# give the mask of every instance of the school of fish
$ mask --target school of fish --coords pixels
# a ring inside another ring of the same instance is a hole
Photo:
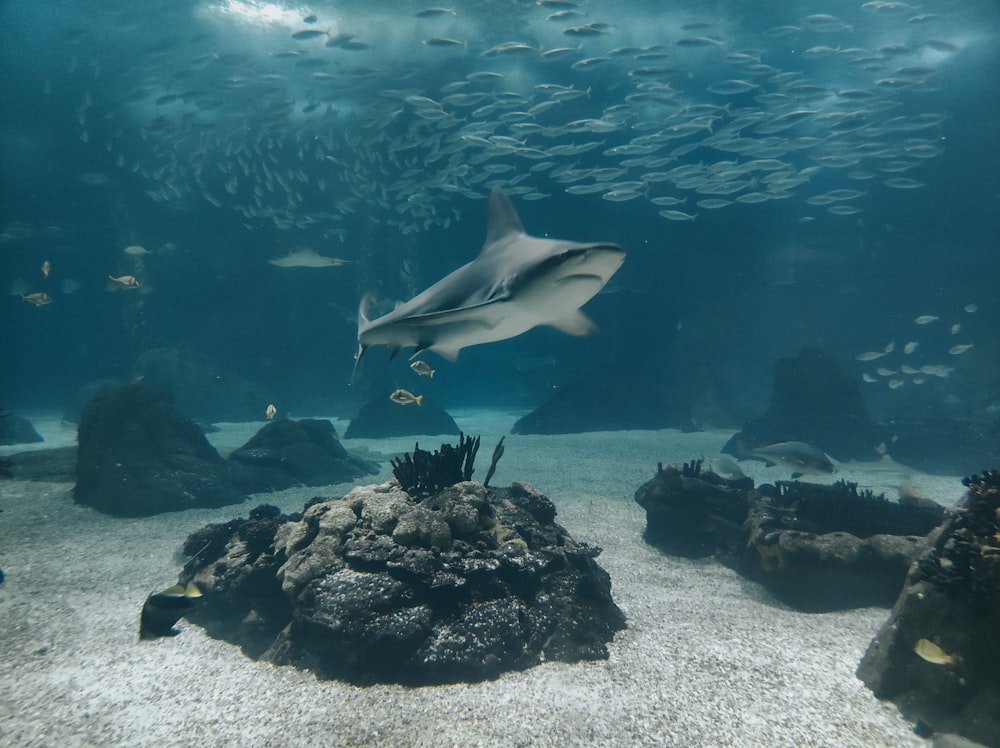
[[[814,211],[846,217],[862,212],[867,194],[905,193],[923,186],[924,164],[942,155],[945,112],[928,108],[928,94],[941,86],[941,69],[962,54],[969,39],[943,5],[880,1],[830,5],[831,13],[807,13],[791,3],[769,4],[766,22],[741,11],[732,18],[691,4],[666,7],[563,0],[485,2],[454,8],[348,3],[309,12],[286,9],[265,17],[261,4],[230,1],[194,6],[201,33],[171,35],[169,21],[143,31],[149,36],[125,65],[113,65],[114,25],[102,26],[100,39],[78,29],[68,33],[71,92],[47,80],[51,95],[73,97],[79,139],[92,149],[102,169],[79,176],[88,185],[137,184],[156,203],[232,211],[247,228],[314,229],[344,241],[390,228],[405,236],[449,224],[464,213],[468,199],[485,199],[494,186],[527,202],[565,193],[586,201],[646,203],[651,217],[686,223],[728,207],[786,201],[808,219]],[[118,20],[132,31],[142,21],[123,6]]]

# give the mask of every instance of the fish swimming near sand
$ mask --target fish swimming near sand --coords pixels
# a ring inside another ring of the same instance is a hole
[[[140,620],[140,639],[148,639],[165,636],[175,636],[180,632],[173,627],[177,621],[194,607],[198,598],[202,597],[202,593],[195,583],[190,582],[185,586],[178,584],[148,596],[142,608]]]
[[[799,441],[787,441],[756,448],[749,451],[746,456],[750,458],[762,459],[770,466],[776,465],[791,470],[793,478],[808,474],[814,475],[829,474],[835,472],[835,467],[831,460],[823,451],[812,445]]]
[[[369,320],[366,312],[372,300],[367,294],[361,303],[358,318],[358,351],[354,372],[368,347],[387,345],[394,356],[402,347],[416,347],[414,356],[427,349],[453,361],[464,347],[512,338],[537,326],[546,324],[574,336],[592,335],[597,327],[579,309],[601,290],[625,259],[625,251],[613,243],[585,243],[528,236],[508,196],[497,187],[490,195],[487,237],[478,256],[407,302],[377,319]]]
[[[270,264],[280,267],[289,268],[295,267],[304,268],[315,268],[338,267],[348,263],[348,260],[321,255],[312,249],[308,248],[292,252],[285,256],[269,260]]]

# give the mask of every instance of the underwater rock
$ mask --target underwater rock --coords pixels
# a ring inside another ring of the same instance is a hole
[[[10,456],[6,461],[6,476],[18,480],[57,482],[73,482],[76,478],[77,456],[76,445],[52,449],[21,452]]]
[[[927,732],[952,733],[988,746],[1000,745],[1000,562],[1000,471],[993,471],[964,480],[969,490],[930,537],[926,547],[910,569],[905,584],[889,616],[870,645],[857,669],[858,676],[878,698],[892,700],[906,718],[913,720]]]
[[[178,407],[192,418],[208,421],[243,421],[259,419],[270,397],[264,388],[242,376],[226,369],[204,356],[189,350],[163,347],[145,351],[137,357],[133,369],[132,381],[163,385],[172,391]]]
[[[319,486],[349,481],[361,476],[379,472],[377,463],[349,454],[338,440],[334,427],[328,420],[302,419],[272,421],[264,426],[246,443],[231,453],[228,460],[239,465],[233,471],[234,482],[244,491],[251,493],[285,489],[296,485]]]
[[[636,490],[634,498],[647,512],[647,521],[643,539],[668,554],[692,558],[700,558],[714,554],[739,543],[730,538],[733,533],[742,536],[742,525],[748,513],[748,500],[754,497],[752,479],[745,477],[733,480],[727,479],[702,466],[701,460],[679,466],[672,465],[665,468],[660,464],[655,477]]]
[[[553,520],[556,510],[548,499],[526,483],[496,490],[471,481],[455,484],[419,502],[393,484],[355,488],[345,497],[311,501],[300,515],[288,517],[265,513],[198,531],[185,542],[185,553],[196,554],[182,570],[182,584],[194,581],[207,592],[202,605],[187,616],[214,636],[239,644],[249,656],[310,669],[322,678],[335,678],[358,684],[394,682],[413,686],[494,678],[505,671],[526,669],[545,660],[574,661],[607,658],[606,643],[625,626],[624,615],[611,598],[609,575],[594,561],[601,549],[576,541]]]
[[[776,363],[771,404],[764,414],[748,423],[728,441],[722,451],[742,459],[753,448],[781,442],[800,441],[815,445],[838,460],[877,460],[881,456],[875,449],[883,439],[879,429],[870,419],[858,386],[849,375],[840,368],[834,360],[818,349],[804,348],[797,357],[781,359]]]
[[[10,412],[2,411],[0,415],[0,445],[12,445],[42,442],[44,439],[27,419],[17,416]]]
[[[886,441],[888,452],[894,460],[926,472],[942,475],[967,475],[981,470],[988,465],[1000,464],[1000,421],[932,417],[920,420],[894,420],[889,423]]]
[[[106,389],[128,383],[117,379],[99,379],[90,381],[80,386],[70,395],[64,403],[62,418],[64,422],[78,425],[84,408],[93,398]]]
[[[387,395],[368,402],[351,421],[345,432],[345,438],[379,438],[405,436],[459,434],[460,429],[450,415],[432,400],[424,397],[421,405],[408,405],[402,406],[390,400]]]
[[[689,405],[681,400],[673,391],[650,375],[643,365],[633,369],[617,369],[593,371],[586,377],[566,384],[559,388],[551,398],[515,423],[512,429],[513,434],[553,434],[616,430],[676,428],[685,431],[693,430]]]
[[[940,521],[944,508],[888,502],[884,496],[858,491],[856,485],[840,482],[830,486],[791,481],[755,488],[752,478],[725,479],[695,461],[681,465],[659,466],[656,476],[636,490],[635,500],[647,510],[646,541],[669,554],[698,558],[713,555],[742,575],[763,585],[777,598],[796,609],[814,612],[872,606],[890,606],[901,588],[908,566],[923,546],[924,538]]]
[[[105,389],[84,407],[78,432],[77,476],[73,500],[109,514],[121,516],[143,516],[198,507],[215,507],[243,502],[247,497],[232,484],[228,464],[208,442],[198,426],[174,407],[170,392],[164,388],[140,383]]]

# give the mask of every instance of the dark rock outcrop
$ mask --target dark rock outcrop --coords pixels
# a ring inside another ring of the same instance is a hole
[[[777,598],[797,609],[809,611],[833,610],[876,605],[890,606],[901,588],[909,564],[922,547],[924,536],[937,525],[944,511],[940,506],[920,506],[891,502],[841,482],[828,486],[790,481],[756,488],[751,478],[726,479],[701,466],[700,460],[682,465],[661,466],[656,476],[638,489],[634,498],[648,511],[644,539],[667,553],[695,558],[714,555],[741,574],[762,584]]]
[[[889,452],[894,460],[930,473],[945,475],[967,475],[981,470],[988,465],[1000,464],[1000,421],[985,418],[964,420],[942,417],[931,417],[918,421],[895,420],[888,424],[886,441]]]
[[[174,348],[155,348],[138,355],[133,368],[133,380],[155,385],[163,385],[172,391],[178,407],[192,418],[207,421],[245,421],[260,419],[271,398],[263,387],[236,373],[228,370],[205,356],[186,350]]]
[[[419,435],[451,435],[460,433],[459,427],[445,410],[426,397],[422,400],[422,404],[401,406],[385,396],[369,401],[351,421],[345,432],[345,438],[378,438]]]
[[[257,509],[250,519],[206,527],[189,537],[184,552],[197,555],[186,565],[181,577],[207,590],[203,604],[187,617],[215,636],[240,644],[249,656],[311,669],[323,678],[336,678],[359,684],[394,682],[413,685],[482,680],[548,660],[574,661],[607,657],[606,643],[625,625],[623,615],[611,598],[609,576],[593,561],[600,549],[576,541],[554,521],[555,509],[549,500],[525,483],[500,490],[465,481],[418,502],[394,485],[358,487],[345,497],[313,500],[300,515],[285,517]]]
[[[511,430],[515,434],[552,434],[620,430],[677,428],[686,431],[693,430],[689,405],[667,387],[650,376],[641,364],[638,369],[616,369],[612,371],[594,371],[591,375],[564,385],[547,401],[517,421]]]
[[[273,421],[264,426],[245,444],[230,454],[229,460],[240,467],[232,471],[235,483],[243,490],[250,493],[285,489],[296,485],[319,486],[349,481],[361,476],[379,472],[376,463],[349,454],[339,442],[333,425],[327,420],[303,419]]]
[[[74,490],[74,500],[109,514],[121,516],[143,516],[198,507],[214,507],[243,502],[247,497],[231,484],[229,466],[208,442],[199,427],[174,407],[171,393],[164,388],[140,383],[104,389],[84,407],[78,431],[77,481]]]
[[[1000,472],[994,471],[965,480],[969,491],[931,535],[929,543],[909,570],[905,585],[888,618],[872,642],[858,667],[857,676],[881,699],[893,700],[904,716],[916,722],[922,734],[952,733],[988,746],[1000,746]]]
[[[68,446],[54,449],[21,452],[10,456],[7,460],[7,477],[19,480],[58,482],[74,482],[76,478],[77,454],[77,446]]]
[[[4,411],[0,411],[0,445],[9,445],[35,443],[44,441],[43,437],[37,432],[29,420]]]
[[[801,441],[815,445],[838,460],[874,460],[880,457],[875,447],[883,440],[882,431],[870,420],[857,383],[821,350],[806,348],[798,356],[779,360],[776,365],[771,404],[764,414],[748,423],[728,441],[722,451],[742,459],[753,448],[788,441]]]
[[[737,541],[731,540],[731,534],[743,535],[742,526],[747,516],[750,502],[758,499],[752,478],[729,480],[701,467],[700,460],[680,466],[658,466],[657,474],[635,491],[635,500],[648,512],[644,536],[645,541],[668,554],[692,558],[702,558],[727,549]]]

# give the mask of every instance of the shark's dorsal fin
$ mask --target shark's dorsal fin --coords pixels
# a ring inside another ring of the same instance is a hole
[[[499,187],[494,187],[490,195],[487,234],[481,253],[487,252],[489,248],[511,234],[524,234],[524,228],[516,211],[508,196]]]

